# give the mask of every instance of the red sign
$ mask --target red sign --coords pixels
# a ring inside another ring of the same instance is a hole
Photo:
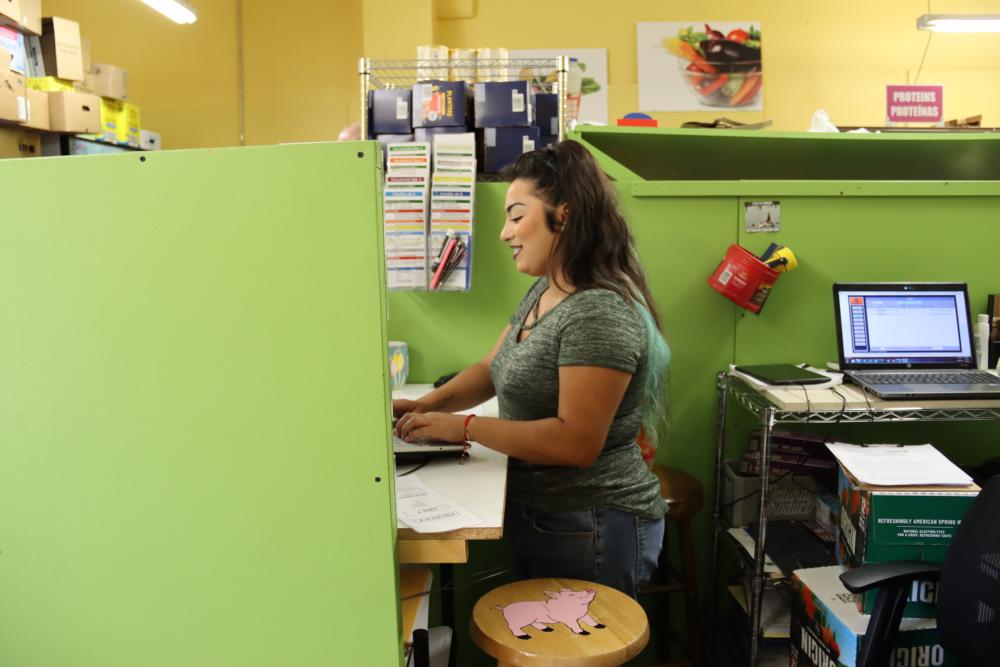
[[[943,85],[886,85],[886,114],[888,122],[940,122],[943,118]]]

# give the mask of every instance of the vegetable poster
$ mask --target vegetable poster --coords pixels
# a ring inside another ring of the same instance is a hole
[[[569,121],[602,123],[608,123],[608,83],[607,50],[598,48],[578,49],[556,49],[510,50],[510,58],[553,58],[559,55],[565,55],[571,58],[568,74],[567,113]],[[556,74],[553,70],[549,78],[554,79]]]
[[[763,77],[761,53],[761,32],[759,22],[658,22],[637,24],[637,40],[639,103],[639,111],[749,111],[763,109]]]

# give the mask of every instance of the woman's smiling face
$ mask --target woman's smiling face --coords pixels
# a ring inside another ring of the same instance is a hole
[[[537,196],[530,181],[518,179],[512,182],[508,188],[505,201],[505,223],[501,231],[500,239],[511,247],[515,263],[518,271],[536,277],[548,275],[552,248],[557,235],[550,230],[546,222],[546,214],[549,208],[545,201]]]

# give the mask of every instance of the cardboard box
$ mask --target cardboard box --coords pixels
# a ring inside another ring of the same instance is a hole
[[[502,127],[522,127],[531,126],[533,117],[530,81],[510,81],[508,82],[483,82],[475,84],[475,126],[479,128]]]
[[[91,94],[97,94],[94,87],[94,80],[92,72],[84,72],[84,81],[80,82],[71,82],[73,91]]]
[[[91,40],[81,37],[81,55],[85,74],[93,71],[92,52],[92,44]]]
[[[46,74],[52,76],[73,81],[84,81],[84,74],[80,32],[78,23],[67,19],[56,17],[43,17],[42,50]]]
[[[127,144],[127,135],[124,102],[116,100],[100,98],[100,116],[101,130],[99,134],[99,139],[108,143],[121,144]]]
[[[85,81],[94,93],[102,97],[123,101],[127,101],[128,85],[128,72],[123,68],[107,64],[94,64],[92,72],[85,75]]]
[[[48,76],[46,77],[37,77],[27,79],[27,87],[30,89],[43,92],[74,92],[76,82],[68,81]]]
[[[35,132],[26,131],[16,127],[0,126],[0,159],[24,157],[38,157],[42,155],[41,136]]]
[[[481,172],[493,173],[501,171],[504,167],[516,160],[521,154],[535,149],[540,135],[538,127],[499,127],[477,129],[477,147],[479,154],[479,168]]]
[[[0,23],[12,24],[13,23],[19,23],[21,19],[21,13],[20,0],[0,0]]]
[[[838,482],[840,509],[837,554],[838,563],[848,568],[870,563],[904,560],[943,562],[955,532],[966,512],[981,490],[974,484],[967,487],[878,487],[860,484],[841,466]],[[919,581],[914,584],[903,615],[915,618],[931,618],[935,615],[937,592],[936,583]],[[859,601],[859,609],[864,613],[870,613],[874,606],[876,592],[868,592]]]
[[[855,667],[870,618],[858,612],[849,593],[838,578],[843,569],[839,566],[795,570],[792,580],[791,636],[789,650],[789,667]],[[930,667],[955,666],[957,662],[940,646],[935,620],[904,618],[887,665],[911,667],[922,666]]]
[[[20,0],[20,13],[21,17],[20,22],[24,29],[34,35],[42,35],[42,15],[41,0]]]
[[[126,102],[124,105],[123,126],[125,131],[125,142],[119,141],[119,143],[125,143],[130,146],[137,148],[141,148],[141,110],[139,106],[135,104]]]
[[[426,81],[412,85],[412,122],[414,127],[467,126],[468,119],[467,96],[464,82],[434,81]]]
[[[97,133],[101,131],[101,98],[84,93],[60,91],[49,94],[50,119],[50,131],[84,134],[89,133]]]
[[[140,148],[144,150],[162,150],[162,144],[161,135],[157,132],[145,129],[141,129],[140,134]]]
[[[382,89],[369,91],[369,132],[372,137],[382,134],[407,134],[412,132],[412,89]]]
[[[11,61],[10,51],[0,48],[0,120],[4,120],[19,123],[28,120],[25,77],[8,69],[8,65]]]
[[[49,93],[30,89],[27,89],[26,93],[27,103],[27,120],[23,123],[25,127],[28,127],[40,130],[50,130],[50,122]]]
[[[559,132],[559,95],[551,93],[539,93],[534,95],[534,112],[535,114],[533,124],[539,127],[541,136],[546,137],[557,137]]]

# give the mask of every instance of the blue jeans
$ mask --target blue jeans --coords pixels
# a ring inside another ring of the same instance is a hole
[[[562,512],[541,512],[508,500],[503,532],[516,553],[520,578],[571,578],[597,582],[617,589],[635,598],[640,587],[649,582],[656,570],[664,534],[664,518],[649,520],[624,511],[609,509],[598,509]]]

